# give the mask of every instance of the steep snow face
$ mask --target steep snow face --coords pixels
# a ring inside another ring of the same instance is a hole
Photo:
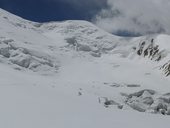
[[[1,23],[0,40],[1,44],[0,49],[0,54],[2,55],[1,59],[5,60],[8,63],[12,64],[16,69],[21,70],[29,69],[35,72],[41,72],[43,70],[48,73],[55,72],[59,69],[60,65],[60,61],[65,61],[61,58],[67,57],[68,51],[69,49],[71,54],[75,51],[78,56],[80,54],[76,51],[83,52],[87,52],[84,54],[88,54],[94,57],[101,57],[101,54],[113,50],[119,43],[120,38],[112,35],[96,27],[92,24],[86,21],[70,21],[60,22],[44,23],[44,24],[28,21],[21,18],[13,15],[5,11],[1,10],[0,25]]]
[[[0,11],[0,52],[1,56],[0,58],[2,62],[5,62],[11,64],[15,69],[22,70],[29,69],[33,71],[45,71],[51,70],[51,72],[56,71],[58,67],[58,63],[54,57],[49,54],[50,50],[48,50],[48,45],[53,44],[53,42],[45,36],[41,35],[34,25],[39,23],[34,23],[20,18],[13,15],[5,11],[1,10]]]
[[[108,52],[112,50],[119,45],[119,40],[120,38],[116,36],[114,36],[98,28],[92,24],[86,21],[66,21],[64,22],[56,22],[43,24],[40,28],[43,32],[43,36],[44,35],[56,41],[60,38],[62,38],[64,42],[65,42],[69,45],[66,47],[75,49],[77,51],[81,51],[90,53],[92,56],[96,57],[100,57],[102,53],[104,53]]]
[[[37,23],[25,20],[0,9],[0,75],[1,79],[0,94],[1,107],[0,112],[0,127],[6,128],[11,127],[17,128],[30,127],[34,128],[59,127],[63,128],[70,127],[93,127],[102,128],[108,126],[126,127],[135,128],[139,126],[148,128],[153,127],[157,128],[169,126],[169,117],[165,117],[138,113],[133,111],[155,113],[157,114],[170,115],[170,100],[169,89],[170,77],[164,77],[169,75],[169,52],[170,48],[169,45],[170,37],[166,35],[154,35],[135,38],[128,38],[118,37],[108,33],[98,28],[94,25],[86,21],[71,21],[44,23]],[[145,121],[144,125],[141,120]]]

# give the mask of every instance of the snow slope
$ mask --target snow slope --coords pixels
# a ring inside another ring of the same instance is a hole
[[[85,127],[96,128],[112,127],[121,128],[144,128],[163,128],[161,127],[169,128],[170,117],[162,115],[170,115],[170,98],[169,89],[170,91],[169,64],[170,36],[166,35],[152,35],[135,38],[125,38],[112,35],[100,29],[94,25],[86,21],[67,21],[61,22],[39,23],[28,21],[0,9],[0,78],[1,83],[0,88],[0,99],[1,103],[0,112],[0,127],[5,128],[48,128],[54,128],[58,127],[63,128],[87,128]]]

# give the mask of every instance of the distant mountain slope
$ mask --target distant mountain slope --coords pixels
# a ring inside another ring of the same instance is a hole
[[[37,67],[43,63],[45,63],[48,65],[47,67],[56,69],[57,62],[52,62],[53,60],[47,59],[47,56],[54,57],[52,50],[53,49],[59,50],[63,47],[71,48],[78,51],[88,52],[90,54],[95,57],[100,57],[104,53],[111,53],[122,54],[122,56],[128,57],[133,54],[133,56],[140,56],[155,61],[159,61],[156,66],[160,66],[160,69],[163,70],[166,76],[170,75],[169,49],[170,49],[168,41],[170,40],[170,37],[166,35],[156,35],[129,39],[112,35],[98,28],[92,24],[86,21],[67,21],[61,22],[41,23],[37,23],[25,20],[21,18],[11,14],[1,9],[0,12],[0,22],[1,28],[0,32],[1,36],[0,39],[2,43],[1,54],[6,57],[13,63],[17,64],[17,65],[31,69]],[[13,51],[22,53],[16,57],[16,61],[12,54]],[[24,49],[26,53],[27,52],[31,51],[32,55],[24,55],[25,53],[23,53]],[[43,54],[43,56],[35,56],[36,53],[38,55]],[[18,51],[19,47],[23,50]],[[45,49],[40,51],[36,49]],[[22,62],[18,62],[19,58]],[[29,56],[34,56],[33,58]]]

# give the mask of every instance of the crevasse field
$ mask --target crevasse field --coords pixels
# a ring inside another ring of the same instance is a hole
[[[0,127],[3,128],[103,128],[107,127],[114,128],[170,128],[170,70],[170,36],[166,35],[151,35],[135,38],[125,38],[112,35],[100,29],[94,25],[86,21],[67,21],[61,22],[39,23],[28,21],[0,9],[0,104]]]

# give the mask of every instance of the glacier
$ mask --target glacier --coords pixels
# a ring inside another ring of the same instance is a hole
[[[101,29],[87,21],[72,20],[60,22],[39,23],[26,20],[12,14],[4,10],[0,9],[0,73],[1,80],[0,91],[0,99],[1,103],[0,112],[0,127],[5,128],[54,128],[58,127],[63,128],[84,128],[88,127],[93,128],[113,127],[118,128],[148,128],[155,127],[153,128],[169,127],[170,103],[170,52],[170,35],[158,34],[136,37],[121,37],[113,35]]]

